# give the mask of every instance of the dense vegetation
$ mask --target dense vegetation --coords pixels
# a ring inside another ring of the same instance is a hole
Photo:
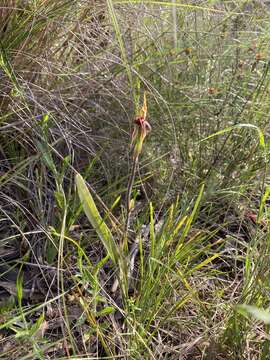
[[[229,359],[269,359],[270,289],[269,175],[270,13],[268,1],[252,0],[225,1],[215,0],[171,1],[57,0],[0,0],[0,282],[0,359],[16,360],[37,359]]]

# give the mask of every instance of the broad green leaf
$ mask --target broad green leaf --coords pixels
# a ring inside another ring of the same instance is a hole
[[[44,323],[45,317],[43,312],[36,321],[31,327],[29,331],[29,335],[32,336],[36,334],[42,325],[43,321]]]
[[[20,272],[17,278],[16,285],[17,290],[17,294],[18,302],[21,303],[23,298],[23,276],[22,272]]]
[[[59,191],[55,191],[54,194],[56,200],[57,206],[58,204],[59,209],[64,209],[65,203],[65,198],[63,192]]]
[[[44,162],[48,168],[50,170],[55,174],[57,174],[57,172],[52,156],[51,152],[48,146],[44,141],[44,143],[40,142],[37,142],[37,147],[39,150],[42,156],[42,158],[44,161]]]
[[[115,312],[115,308],[111,307],[112,306],[108,306],[106,307],[102,310],[96,313],[96,317],[102,317],[110,314]]]
[[[270,324],[270,312],[263,309],[259,308],[255,306],[243,304],[244,305],[238,305],[236,308],[237,311],[243,314],[247,313],[248,314],[252,316],[256,319],[268,325]]]
[[[77,174],[75,179],[78,192],[84,211],[87,217],[103,244],[106,249],[108,254],[115,264],[118,258],[118,249],[110,230],[103,220],[95,204],[93,197],[88,189],[84,180],[80,174]]]
[[[262,219],[264,207],[270,195],[270,186],[267,186],[267,187],[261,199],[257,221],[259,224]]]

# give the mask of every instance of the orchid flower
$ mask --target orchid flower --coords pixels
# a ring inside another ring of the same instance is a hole
[[[131,142],[131,146],[134,146],[133,155],[134,159],[138,158],[142,150],[143,141],[147,135],[151,130],[151,128],[150,124],[146,121],[147,111],[147,104],[146,93],[144,93],[144,100],[143,105],[139,112],[134,121],[135,126],[132,135]]]

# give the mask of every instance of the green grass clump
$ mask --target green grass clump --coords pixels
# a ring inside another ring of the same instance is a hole
[[[270,13],[267,1],[135,1],[3,0],[0,4],[0,258],[0,359],[232,359],[269,359],[269,111],[269,39]]]

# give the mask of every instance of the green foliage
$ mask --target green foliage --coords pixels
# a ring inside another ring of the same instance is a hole
[[[77,173],[76,178],[76,184],[78,192],[83,208],[88,219],[95,230],[106,249],[108,254],[115,264],[117,262],[119,252],[116,245],[115,241],[111,232],[100,215],[98,211],[92,196],[87,187],[81,175]]]
[[[269,45],[270,7],[263,1],[127,1],[3,0],[0,6],[0,73],[2,90],[0,96],[0,261],[1,333],[0,358],[17,359],[115,358],[138,359],[182,358],[187,359],[269,359],[269,196]],[[132,159],[132,131],[143,93],[147,94],[148,120],[153,130],[145,137],[147,128],[141,127],[144,144],[137,160]]]
[[[260,309],[255,306],[248,305],[242,304],[244,305],[238,305],[237,307],[237,311],[244,315],[248,314],[252,316],[257,320],[261,321],[264,323],[269,325],[270,323],[270,314],[269,312],[262,309]]]

